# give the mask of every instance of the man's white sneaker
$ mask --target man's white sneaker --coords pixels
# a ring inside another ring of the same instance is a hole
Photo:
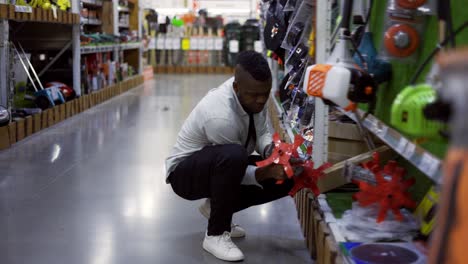
[[[243,228],[236,224],[232,223],[231,224],[231,237],[234,238],[239,238],[244,237],[246,236],[246,232]],[[211,208],[210,204],[210,200],[208,197],[205,201],[199,208],[200,213],[207,219],[209,219],[210,215]]]
[[[232,242],[230,233],[225,231],[222,235],[216,236],[208,236],[206,232],[203,244],[203,249],[215,256],[216,258],[227,261],[240,261],[244,259],[244,256],[240,249]]]

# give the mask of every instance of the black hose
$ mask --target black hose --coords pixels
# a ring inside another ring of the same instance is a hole
[[[452,39],[462,31],[468,26],[468,21],[465,21],[458,29],[453,32],[448,33],[450,34],[450,35],[446,37],[443,41],[436,46],[436,47],[424,61],[418,68],[413,76],[410,81],[410,84],[413,85],[415,84],[420,75],[427,65],[439,51],[442,48]]]
[[[344,4],[343,13],[342,19],[341,28],[347,29],[349,32],[350,26],[350,21],[352,13],[353,5],[353,0],[344,0]]]

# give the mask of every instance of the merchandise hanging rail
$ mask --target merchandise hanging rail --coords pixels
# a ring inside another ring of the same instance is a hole
[[[102,45],[89,45],[81,46],[81,54],[90,54],[97,53],[110,52],[115,50],[116,46],[115,44],[106,44]]]
[[[397,153],[407,160],[423,173],[436,183],[440,184],[442,180],[442,161],[426,150],[409,140],[399,132],[390,127],[371,114],[368,114],[366,118],[362,120],[362,124],[365,128],[376,136]],[[344,110],[340,108],[336,108],[338,109],[354,121],[357,122],[357,118],[355,114]],[[361,110],[357,110],[359,116],[364,116],[365,112]]]
[[[102,7],[103,5],[103,1],[101,0],[82,0],[81,3],[85,6],[89,6]]]
[[[98,45],[91,44],[83,46],[81,46],[81,55],[90,54],[107,52],[111,52],[116,50],[117,49],[124,50],[128,50],[139,49],[143,46],[141,42],[130,42],[132,43],[111,44],[96,44]]]
[[[58,10],[55,11],[51,10],[45,10],[41,8],[33,8],[30,6],[21,6],[9,4],[0,4],[0,19],[11,20],[21,22],[36,22],[43,23],[66,24],[80,24],[80,19],[79,15],[74,13]]]

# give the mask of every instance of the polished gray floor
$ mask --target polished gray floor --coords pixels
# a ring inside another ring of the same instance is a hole
[[[158,75],[155,82],[149,82],[142,86],[39,133],[0,153],[0,264],[84,264],[205,263],[223,263],[202,250],[201,245],[207,222],[197,211],[202,201],[191,202],[179,198],[164,181],[164,159],[168,154],[183,121],[194,106],[209,89],[218,85],[229,76],[219,75],[209,76],[195,75]],[[288,197],[268,204],[250,208],[235,215],[235,222],[241,224],[248,232],[246,239],[234,240],[246,255],[245,263],[310,263],[298,222],[293,200]]]

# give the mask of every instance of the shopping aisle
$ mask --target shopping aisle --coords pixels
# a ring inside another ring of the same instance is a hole
[[[163,163],[174,142],[181,124],[194,106],[211,87],[215,87],[230,76],[214,75],[160,75],[155,77],[156,82],[151,82],[41,132],[0,153],[0,263],[11,264],[29,263],[40,264],[75,264],[212,263],[223,263],[202,250],[201,245],[207,222],[197,211],[201,201],[191,202],[177,197],[165,182]],[[246,256],[245,263],[306,263],[310,262],[300,229],[294,204],[292,198],[285,198],[273,203],[248,209],[235,215],[235,222],[242,225],[247,231],[247,238],[234,240]]]

